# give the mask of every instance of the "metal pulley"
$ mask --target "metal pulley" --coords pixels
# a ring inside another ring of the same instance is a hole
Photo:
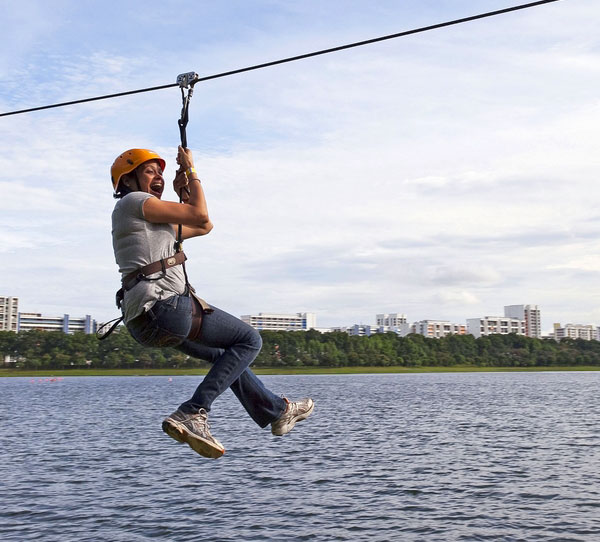
[[[187,148],[187,141],[186,128],[188,121],[188,112],[189,102],[192,96],[194,84],[200,79],[196,72],[189,72],[178,75],[176,81],[181,90],[182,98],[182,107],[181,116],[178,122],[182,147]]]

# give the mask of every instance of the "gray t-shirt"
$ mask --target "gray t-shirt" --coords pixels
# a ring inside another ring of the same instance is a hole
[[[173,227],[169,224],[159,224],[148,222],[143,215],[143,205],[146,199],[156,196],[142,192],[132,192],[123,197],[116,203],[112,216],[112,235],[114,254],[122,277],[146,265],[171,256],[175,253],[174,245],[176,240]],[[182,266],[178,265],[168,269],[165,275],[161,272],[151,275],[152,281],[141,281],[125,293],[123,304],[124,323],[129,321],[151,307],[159,300],[166,299],[174,295],[185,293],[185,280]]]

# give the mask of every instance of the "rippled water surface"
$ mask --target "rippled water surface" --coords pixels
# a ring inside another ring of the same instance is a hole
[[[467,374],[273,376],[262,378],[273,391],[294,398],[310,394],[316,401],[315,414],[282,438],[255,426],[229,391],[216,401],[210,416],[213,433],[228,449],[220,460],[205,459],[168,438],[160,429],[161,419],[192,393],[199,377],[65,378],[57,382],[25,378],[0,378],[0,540],[121,541],[449,541],[453,540],[600,541],[600,445],[598,392],[600,373],[475,373]]]

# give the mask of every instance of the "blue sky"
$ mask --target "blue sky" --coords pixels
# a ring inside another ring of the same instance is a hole
[[[597,27],[600,5],[592,0],[563,0],[542,7],[199,84],[191,101],[188,140],[204,183],[215,229],[207,237],[186,242],[191,281],[207,300],[236,315],[263,312],[316,312],[319,326],[372,323],[377,312],[406,312],[410,321],[431,318],[463,323],[468,318],[502,314],[504,304],[539,304],[545,332],[556,322],[600,324],[600,257],[598,196],[600,115],[600,54]],[[4,53],[0,54],[0,112],[172,83],[181,72],[196,71],[202,76],[515,5],[507,0],[375,1],[197,1],[8,1],[3,2]],[[19,296],[21,311],[92,316],[103,321],[117,313],[112,300],[119,283],[110,237],[111,189],[108,171],[115,157],[126,148],[149,147],[167,159],[167,179],[173,178],[181,99],[177,87],[156,92],[0,118],[1,294]]]

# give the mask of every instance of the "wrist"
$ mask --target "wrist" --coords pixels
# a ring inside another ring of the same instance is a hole
[[[193,166],[188,168],[184,171],[185,176],[188,181],[193,180],[198,178],[196,169]]]

